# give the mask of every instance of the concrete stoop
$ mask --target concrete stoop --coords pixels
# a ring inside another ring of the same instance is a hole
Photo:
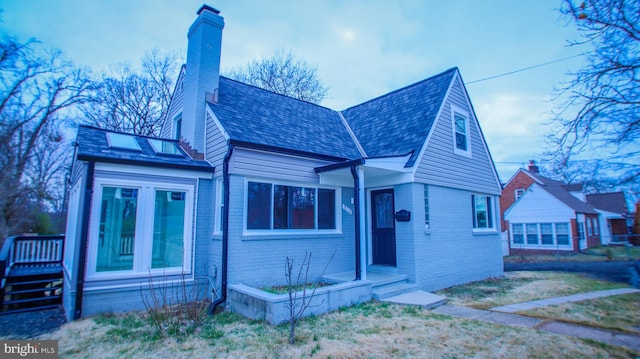
[[[419,306],[424,309],[433,309],[443,305],[447,303],[448,299],[445,297],[433,294],[425,291],[419,290],[415,290],[410,292],[390,297],[381,301],[397,304],[406,305],[410,305]]]
[[[388,298],[411,292],[416,291],[417,289],[417,285],[412,283],[404,282],[397,282],[390,284],[376,287],[372,289],[372,297],[376,300],[380,301]]]

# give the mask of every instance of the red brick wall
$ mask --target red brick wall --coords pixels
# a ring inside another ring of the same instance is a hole
[[[502,192],[500,199],[501,223],[501,227],[503,231],[508,231],[508,225],[504,219],[504,213],[515,201],[515,190],[521,188],[527,190],[534,182],[533,178],[521,171],[518,171],[517,173],[509,183],[508,182]]]

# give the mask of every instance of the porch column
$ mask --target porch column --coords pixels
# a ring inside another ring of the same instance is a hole
[[[367,211],[365,205],[365,189],[364,170],[363,166],[357,167],[359,184],[359,201],[358,205],[360,209],[359,214],[360,232],[360,236],[361,280],[366,280],[366,270],[368,262],[367,260],[366,237],[367,232],[365,227],[366,223],[365,219],[367,214]]]

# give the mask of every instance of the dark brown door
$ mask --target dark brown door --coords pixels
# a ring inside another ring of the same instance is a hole
[[[373,264],[395,266],[396,264],[396,248],[395,231],[394,208],[394,194],[393,189],[386,189],[371,192],[372,234],[372,260]]]

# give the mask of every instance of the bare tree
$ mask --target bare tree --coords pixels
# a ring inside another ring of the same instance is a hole
[[[149,136],[159,136],[164,118],[169,108],[174,84],[174,75],[177,71],[178,65],[178,56],[174,53],[166,53],[162,54],[157,50],[152,50],[143,57],[141,72],[135,72],[129,64],[120,64],[112,66],[111,70],[102,74],[99,79],[94,81],[97,90],[93,93],[91,101],[82,108],[87,123],[107,129]]]
[[[291,51],[286,52],[279,48],[271,57],[264,57],[260,60],[255,60],[242,67],[232,69],[227,76],[238,81],[253,85],[276,93],[313,103],[320,103],[326,98],[328,90],[319,79],[317,73],[317,67],[311,65],[302,59],[297,59]]]
[[[27,230],[33,220],[29,213],[34,204],[39,205],[49,197],[41,192],[55,185],[53,179],[60,178],[58,165],[51,167],[52,157],[45,160],[45,156],[54,156],[63,144],[59,128],[65,125],[65,120],[75,106],[85,101],[90,85],[85,73],[63,60],[58,52],[43,50],[36,41],[20,42],[12,38],[5,37],[0,40],[0,162],[2,166],[0,173],[0,238],[4,238],[10,234]],[[40,161],[49,162],[44,166]]]
[[[583,1],[563,0],[561,13],[572,19],[582,33],[582,39],[570,42],[570,45],[591,45],[594,49],[586,54],[587,65],[573,74],[573,78],[561,91],[568,98],[558,111],[555,121],[558,130],[549,137],[553,146],[552,155],[559,168],[570,166],[572,160],[586,150],[596,150],[602,158],[598,159],[601,176],[599,180],[608,186],[637,186],[640,181],[640,149],[637,142],[640,134],[640,49],[640,2],[619,0],[588,0]]]
[[[294,258],[286,257],[285,270],[285,275],[287,284],[288,296],[288,301],[286,306],[289,310],[289,344],[295,344],[295,328],[299,320],[310,306],[320,282],[320,280],[325,273],[328,266],[335,255],[334,251],[318,278],[313,282],[309,282],[309,273],[312,253],[306,252],[301,264],[298,268],[297,273],[294,267]]]

